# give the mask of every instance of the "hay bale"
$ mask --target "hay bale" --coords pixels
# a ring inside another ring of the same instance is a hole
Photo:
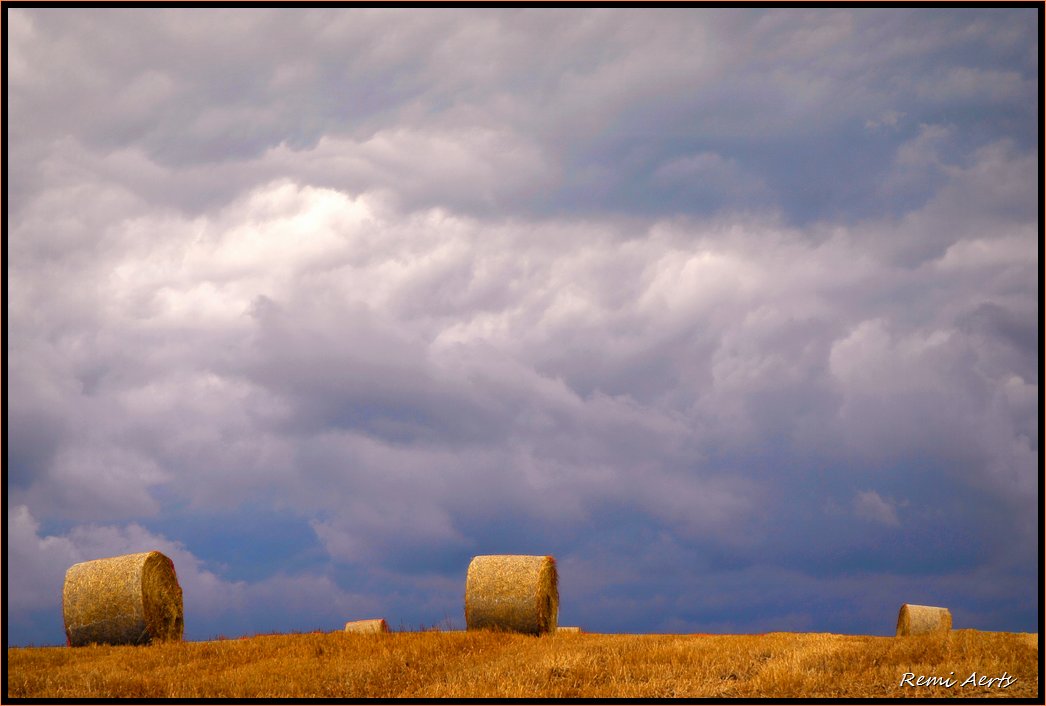
[[[389,629],[387,623],[384,618],[375,619],[361,620],[346,622],[344,632],[355,633],[373,634],[380,633],[388,633]]]
[[[555,632],[557,626],[559,601],[557,572],[554,557],[548,556],[501,555],[486,555],[473,557],[467,571],[465,597],[465,617],[467,630],[490,629],[535,634]]]
[[[899,612],[896,631],[896,636],[906,636],[941,632],[946,633],[950,631],[952,626],[952,617],[950,612],[947,608],[907,604],[903,604]]]
[[[581,628],[576,626],[557,626],[556,630],[557,634],[560,633],[569,633],[578,634],[582,633]]]
[[[78,563],[67,569],[63,590],[63,616],[68,645],[76,647],[93,643],[120,645],[137,645],[160,641],[181,640],[183,635],[183,601],[172,560],[160,552],[153,551]]]

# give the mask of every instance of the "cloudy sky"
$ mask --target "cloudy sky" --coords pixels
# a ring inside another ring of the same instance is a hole
[[[554,554],[561,574],[561,623],[607,632],[761,632],[783,630],[891,635],[901,602],[949,606],[957,627],[1034,632],[1038,613],[1038,47],[1036,9],[104,9],[8,8],[7,437],[7,607],[10,644],[64,644],[60,595],[65,570],[74,562],[155,548],[173,557],[185,595],[186,638],[339,628],[346,620],[384,616],[392,627],[463,626],[464,576],[471,556],[492,553]]]

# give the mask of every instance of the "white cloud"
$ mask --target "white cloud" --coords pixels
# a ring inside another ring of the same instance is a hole
[[[8,609],[16,613],[53,607],[61,593],[61,587],[66,569],[80,560],[78,548],[67,538],[50,536],[41,538],[38,534],[39,524],[25,505],[14,505],[9,508],[7,527],[8,573],[8,591],[6,598]]]
[[[246,633],[261,632],[289,624],[310,625],[329,630],[337,629],[344,616],[377,614],[382,605],[382,598],[345,591],[334,580],[322,574],[277,572],[266,578],[253,582],[225,580],[179,542],[151,532],[136,523],[121,526],[91,524],[74,526],[65,534],[41,534],[39,523],[25,505],[15,505],[8,518],[9,581],[7,599],[9,608],[20,614],[33,611],[61,611],[61,594],[66,570],[75,563],[131,553],[159,551],[172,559],[183,595],[187,639],[215,638],[218,634],[212,625],[235,618],[237,624]],[[58,644],[64,639],[62,635],[49,635],[42,638],[45,643]]]
[[[882,497],[875,491],[868,490],[859,493],[854,497],[853,506],[855,514],[859,517],[888,526],[897,527],[901,525],[895,504]]]
[[[873,131],[879,130],[880,128],[885,127],[893,129],[897,129],[900,119],[906,115],[902,112],[894,110],[887,110],[879,115],[877,118],[866,120],[865,125],[866,129]]]
[[[15,505],[8,520],[9,567],[13,568],[7,599],[9,605],[17,610],[34,610],[48,608],[60,611],[60,599],[65,572],[74,563],[125,554],[160,550],[174,561],[183,594],[188,625],[201,618],[215,617],[224,611],[236,608],[244,584],[224,582],[211,572],[180,543],[152,533],[133,523],[122,527],[90,524],[76,526],[66,534],[41,535],[39,523],[25,505]]]
[[[1003,102],[1031,98],[1034,94],[1034,84],[1017,71],[1009,70],[1004,71],[963,66],[949,68],[943,75],[936,76],[918,86],[917,90],[926,97],[938,101],[975,100],[979,103],[988,102]]]
[[[1029,239],[1026,233],[1011,232],[989,238],[979,238],[959,241],[950,246],[941,257],[932,263],[932,267],[944,271],[958,271],[989,270],[1006,267],[1019,267],[1027,265],[1029,254],[1027,246]]]
[[[6,68],[9,82],[14,87],[28,85],[32,80],[33,62],[26,54],[26,48],[37,40],[33,19],[30,13],[16,9],[8,14],[6,23],[11,44],[11,48],[8,53]]]
[[[658,447],[671,464],[695,465],[710,443],[741,450],[776,429],[815,445],[828,445],[829,428],[851,428],[853,448],[877,458],[876,448],[936,448],[967,427],[984,397],[978,381],[956,388],[968,345],[955,327],[956,318],[979,301],[955,299],[947,287],[968,286],[963,261],[980,277],[987,269],[1019,264],[1028,249],[1024,238],[959,241],[916,274],[899,272],[863,252],[863,231],[832,230],[815,245],[806,234],[765,219],[674,220],[631,229],[607,220],[486,221],[437,208],[402,214],[377,198],[281,181],[262,185],[207,217],[134,216],[109,229],[110,243],[123,246],[82,273],[81,298],[113,338],[105,347],[52,349],[58,361],[76,351],[77,368],[110,370],[120,338],[135,340],[136,352],[119,374],[96,374],[103,395],[84,398],[71,389],[63,393],[77,418],[103,408],[117,415],[102,436],[114,439],[132,429],[145,442],[133,454],[155,454],[140,463],[69,464],[87,441],[70,443],[27,497],[56,509],[73,488],[95,484],[114,511],[146,516],[157,510],[148,490],[157,484],[179,489],[197,504],[272,483],[296,486],[303,430],[354,428],[387,442],[450,443],[453,438],[494,446],[523,433],[525,453],[512,462],[535,489],[567,485],[584,494],[595,483],[580,470],[586,462],[626,478],[630,448]],[[925,311],[905,310],[911,324],[881,316],[855,322],[870,295],[900,286],[952,300],[952,309],[940,310],[921,295]],[[561,428],[583,444],[577,462],[535,462],[531,445]],[[916,432],[916,420],[885,410],[920,394],[912,413],[945,398],[952,401],[927,430]],[[789,413],[786,399],[804,389],[812,392],[800,414]],[[721,496],[724,507],[752,506],[736,488]],[[29,303],[14,302],[14,321],[31,322]],[[649,492],[677,496],[668,475]],[[965,253],[981,248],[1000,255],[974,263]],[[373,472],[403,463],[401,458],[374,462]],[[559,480],[549,486],[541,468],[557,468]],[[445,522],[432,530],[451,540],[455,530]],[[52,305],[45,293],[32,309]],[[16,355],[15,366],[25,368],[30,359]],[[293,491],[304,508],[310,496]],[[703,518],[727,517],[706,509]],[[107,503],[91,505],[100,517]]]
[[[898,148],[895,159],[898,164],[908,167],[942,167],[940,155],[942,143],[956,135],[954,126],[935,124],[920,124],[918,136],[904,143]]]
[[[153,459],[138,452],[110,444],[73,444],[65,446],[57,451],[41,483],[31,487],[24,493],[24,501],[35,507],[46,507],[50,513],[59,514],[70,519],[91,520],[101,517],[152,517],[159,511],[159,505],[149,491],[170,478]]]

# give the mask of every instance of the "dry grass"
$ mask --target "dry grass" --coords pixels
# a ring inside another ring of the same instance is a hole
[[[907,604],[903,604],[899,612],[896,631],[897,637],[942,632],[948,632],[952,626],[952,617],[950,612],[947,608]]]
[[[906,638],[779,633],[764,635],[546,635],[538,637],[490,631],[399,633],[364,635],[341,632],[305,635],[273,635],[205,643],[164,643],[140,647],[18,648],[8,649],[8,696],[12,698],[423,698],[636,698],[685,697],[772,698],[1036,697],[1038,690],[1038,644],[1025,635],[961,630],[945,634],[915,636]],[[905,674],[948,677],[952,671],[959,681],[974,673],[994,677],[1007,673],[1017,679],[1008,687],[900,687]]]
[[[484,555],[474,557],[468,568],[466,579],[465,604],[465,617],[468,630],[489,629],[524,633],[536,635],[556,631],[559,603],[557,570],[554,558],[546,556],[506,555]]]
[[[95,643],[118,645],[136,645],[165,640],[181,640],[183,630],[183,613],[182,594],[171,560],[160,552],[152,551],[78,563],[68,569],[63,588],[63,615],[68,645],[79,646]]]

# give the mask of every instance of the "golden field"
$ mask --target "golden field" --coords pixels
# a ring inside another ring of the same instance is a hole
[[[395,698],[601,698],[768,697],[782,698],[1035,697],[1039,694],[1037,635],[956,630],[951,633],[903,638],[800,633],[772,633],[764,635],[673,635],[563,634],[538,637],[492,632],[402,632],[367,636],[342,632],[259,636],[209,642],[177,642],[138,647],[8,648],[7,697],[12,698]],[[906,674],[955,680],[952,687],[900,685]],[[959,685],[975,672],[976,678],[1013,677],[1005,689],[997,679],[989,686]]]

